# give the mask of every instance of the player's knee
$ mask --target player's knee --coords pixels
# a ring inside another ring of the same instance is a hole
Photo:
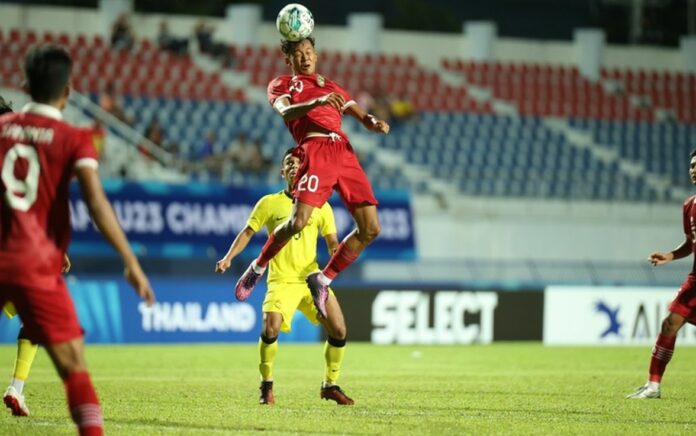
[[[361,232],[363,242],[368,244],[378,237],[381,231],[381,227],[378,220],[373,220],[366,223]]]
[[[280,330],[280,322],[273,317],[269,316],[264,319],[262,335],[268,338],[277,338],[279,334]]]
[[[279,330],[279,326],[271,325],[267,323],[264,327],[262,334],[266,337],[269,338],[277,338],[279,334],[280,328]]]
[[[345,339],[347,335],[347,331],[345,323],[338,325],[331,325],[328,332],[328,336],[334,338],[338,340],[345,340]]]
[[[48,347],[56,368],[61,378],[65,379],[70,373],[83,372],[87,370],[85,359],[84,360],[83,348],[81,344],[71,342],[60,344],[54,347]]]
[[[673,336],[677,334],[683,323],[678,319],[675,319],[670,313],[663,321],[661,327],[661,334],[671,336]]]

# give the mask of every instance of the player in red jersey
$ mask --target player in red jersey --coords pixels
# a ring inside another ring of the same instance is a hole
[[[329,295],[328,286],[339,273],[355,261],[361,252],[378,236],[380,229],[376,205],[378,204],[366,175],[360,165],[347,136],[341,129],[341,117],[344,113],[353,116],[368,130],[385,134],[389,132],[389,124],[369,114],[352,100],[348,93],[337,84],[316,72],[317,55],[313,38],[309,37],[297,42],[283,41],[281,49],[294,75],[280,76],[272,80],[268,86],[268,98],[275,111],[282,117],[296,142],[295,154],[301,159],[301,166],[295,177],[294,188],[294,204],[290,218],[271,233],[258,258],[254,260],[239,280],[235,288],[236,297],[241,301],[247,298],[262,275],[268,263],[283,247],[292,236],[301,232],[307,223],[314,209],[322,206],[336,189],[356,221],[357,228],[344,239],[321,272],[309,274],[306,280],[319,313],[326,318],[326,301]]]
[[[11,301],[22,320],[27,337],[34,343],[44,345],[65,386],[70,413],[81,435],[103,435],[103,423],[100,406],[86,367],[82,332],[61,271],[64,256],[70,239],[69,184],[72,176],[76,175],[85,201],[96,225],[124,261],[126,278],[142,298],[151,305],[154,300],[154,295],[137,259],[132,252],[103,190],[98,174],[97,156],[89,132],[63,123],[61,111],[67,103],[72,63],[70,56],[64,49],[51,45],[30,48],[24,60],[26,87],[32,101],[19,112],[0,116],[0,206],[0,305]]]
[[[669,307],[669,312],[661,324],[661,330],[653,347],[649,371],[648,381],[634,392],[625,398],[631,399],[657,399],[661,397],[660,386],[661,380],[667,365],[671,359],[675,347],[676,337],[679,331],[687,322],[696,325],[696,257],[692,269]],[[683,230],[686,238],[683,243],[670,252],[656,252],[649,255],[649,260],[654,266],[663,265],[674,260],[684,258],[696,252],[696,196],[691,196],[683,203]],[[696,149],[691,154],[689,174],[693,184],[696,185]]]
[[[3,396],[3,400],[14,416],[29,416],[29,410],[26,404],[23,392],[25,382],[28,377],[38,346],[30,341],[26,336],[24,328],[20,327],[17,340],[17,350],[11,382]],[[14,306],[11,302],[7,302],[2,308],[2,310],[8,318],[13,318],[16,314],[16,310]],[[12,112],[10,105],[0,95],[0,115]],[[66,273],[70,270],[71,266],[70,260],[66,254],[63,259],[62,272]]]

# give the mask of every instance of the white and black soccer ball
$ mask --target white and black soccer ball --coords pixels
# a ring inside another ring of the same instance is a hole
[[[278,30],[283,39],[290,41],[299,41],[309,36],[313,30],[314,26],[314,20],[311,12],[303,5],[295,3],[291,3],[282,8],[277,17],[276,24]]]

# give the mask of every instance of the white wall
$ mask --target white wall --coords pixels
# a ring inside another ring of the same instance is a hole
[[[18,28],[46,31],[105,35],[109,31],[101,26],[98,10],[41,6],[22,6],[11,4],[0,4],[0,29]],[[463,35],[385,30],[379,41],[383,51],[414,56],[425,66],[437,68],[443,58],[462,58],[467,51],[467,41]],[[519,61],[570,64],[574,63],[574,49],[571,41],[540,41],[505,38],[498,38],[493,50],[497,59],[504,61]],[[604,64],[611,67],[624,67],[677,70],[681,68],[681,58],[678,49],[640,47],[606,46]],[[133,14],[132,23],[138,36],[152,38],[156,36],[158,23],[163,18],[169,19],[171,31],[182,35],[191,34],[192,26],[201,18],[197,17],[152,14]],[[345,27],[323,26],[318,22],[315,34],[320,48],[343,51],[349,51],[349,30]],[[259,44],[277,46],[279,39],[274,24],[264,22],[258,32]],[[231,31],[225,27],[223,19],[213,18],[206,20],[217,25],[216,37],[231,41]]]
[[[681,204],[677,203],[651,205],[647,204],[519,200],[463,198],[451,204],[446,214],[441,212],[431,197],[417,196],[413,202],[418,250],[422,259],[468,259],[473,258],[503,260],[525,259],[544,260],[590,260],[631,261],[647,259],[648,254],[657,250],[670,250],[680,244],[684,238],[681,223]]]

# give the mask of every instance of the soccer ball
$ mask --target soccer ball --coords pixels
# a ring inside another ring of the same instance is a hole
[[[314,24],[314,20],[312,14],[304,5],[293,3],[285,6],[279,13],[277,17],[276,24],[277,28],[283,39],[294,42],[299,41],[309,36],[313,30]]]

